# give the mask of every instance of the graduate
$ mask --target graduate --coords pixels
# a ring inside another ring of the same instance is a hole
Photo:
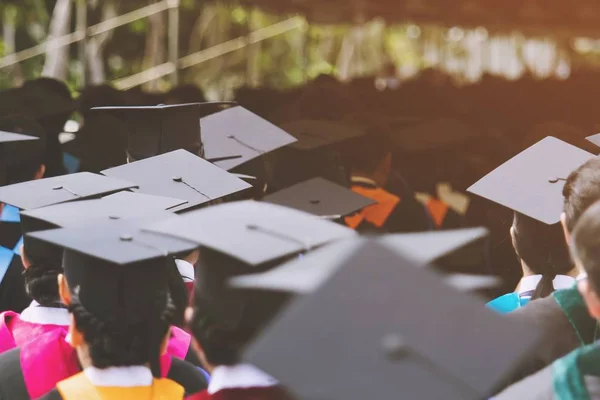
[[[597,323],[589,314],[583,299],[575,284],[569,289],[559,290],[554,292],[551,296],[531,302],[524,307],[506,315],[506,321],[510,324],[517,324],[523,321],[532,321],[544,334],[543,343],[504,384],[506,385],[524,378],[547,366],[559,358],[578,348],[595,342],[598,337]],[[582,215],[591,205],[600,200],[600,159],[592,158],[579,167],[568,176],[561,190],[564,197],[560,220],[565,232],[566,240],[570,242],[571,233]],[[555,161],[562,158],[557,156]]]
[[[65,228],[37,232],[27,235],[30,240],[66,249],[62,261],[66,278],[59,287],[60,299],[70,306],[71,320],[68,336],[65,332],[52,332],[44,334],[20,347],[0,355],[0,370],[5,371],[0,378],[0,398],[19,399],[37,398],[49,392],[60,381],[70,377],[91,366],[102,368],[135,365],[135,360],[143,360],[140,365],[151,362],[154,375],[170,378],[179,383],[190,393],[206,387],[206,380],[201,371],[182,360],[167,355],[172,341],[169,329],[175,311],[170,298],[168,282],[168,270],[172,255],[192,251],[195,245],[182,241],[139,232],[135,220],[111,220],[105,223],[91,224],[85,227]],[[86,311],[81,316],[73,306],[71,295],[77,295]],[[152,335],[152,327],[159,323],[168,323],[160,337]],[[167,315],[152,307],[159,304],[164,308],[166,297],[169,304]],[[154,221],[166,216],[161,213],[148,218]],[[158,347],[148,348],[152,339]],[[118,372],[127,376],[127,369]],[[96,320],[92,310],[99,313]]]
[[[587,400],[600,399],[600,346],[597,342],[584,346],[555,361],[551,365],[531,376],[509,387],[499,394],[495,399],[514,399],[519,398],[552,400],[557,399],[574,399]],[[572,233],[571,246],[571,253],[577,265],[588,276],[578,283],[578,289],[585,301],[587,308],[594,319],[600,320],[600,247],[597,239],[600,234],[600,202],[588,208],[578,221]]]
[[[578,274],[570,257],[560,221],[560,216],[562,209],[562,182],[574,170],[591,158],[592,154],[553,137],[547,137],[514,157],[471,186],[468,191],[504,206],[513,210],[513,221],[510,232],[514,249],[523,271],[523,276],[514,292],[499,297],[488,303],[488,307],[502,313],[511,312],[533,300],[549,296],[553,291],[572,287]]]
[[[487,398],[501,379],[515,367],[537,342],[537,332],[527,323],[507,327],[502,317],[488,310],[474,297],[458,292],[443,282],[438,273],[426,268],[379,241],[366,239],[356,242],[351,251],[340,258],[339,268],[320,282],[312,292],[294,299],[243,352],[242,359],[272,374],[296,398],[351,399],[380,398],[441,399],[472,400]],[[292,279],[299,281],[304,280],[301,274]],[[237,396],[214,398],[245,398]]]
[[[389,233],[412,232],[427,230],[429,226],[423,207],[410,194],[401,198],[385,189],[392,172],[392,155],[389,141],[381,134],[372,134],[354,139],[348,143],[348,151],[346,155],[346,161],[349,166],[350,174],[351,188],[354,192],[375,200],[376,204],[368,207],[357,214],[346,218],[345,223],[350,227],[362,233],[385,232]]]
[[[22,182],[43,177],[45,172],[43,157],[46,137],[43,130],[35,121],[27,118],[0,119],[0,186]],[[19,252],[19,247],[21,240],[21,234],[19,213],[17,208],[0,202],[0,311],[11,310],[18,312],[22,311],[31,301],[25,291],[22,273],[23,268]],[[5,130],[24,132],[29,134],[16,134]]]
[[[149,226],[146,231],[193,241],[201,246],[198,266],[194,300],[194,310],[190,326],[198,345],[197,350],[202,363],[211,374],[211,381],[207,390],[197,395],[199,399],[259,398],[272,399],[285,398],[276,380],[257,368],[240,362],[240,351],[259,331],[262,326],[281,305],[286,298],[272,293],[259,293],[230,290],[227,280],[233,276],[267,270],[286,258],[294,256],[331,242],[357,236],[353,230],[299,211],[270,204],[251,201],[244,201],[219,205],[192,212]]]

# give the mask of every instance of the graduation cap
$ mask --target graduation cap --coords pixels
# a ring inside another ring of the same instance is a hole
[[[342,123],[322,120],[301,120],[297,121],[291,122],[282,125],[282,128],[296,137],[298,141],[290,146],[291,147],[300,150],[312,150],[344,142],[365,135],[365,131],[355,126]]]
[[[15,178],[11,178],[12,171],[18,172],[22,168],[30,169],[28,164],[37,161],[42,165],[44,152],[46,145],[46,136],[43,128],[32,119],[28,117],[16,116],[18,117],[0,117],[0,185],[15,183]],[[22,180],[18,177],[16,180]]]
[[[285,263],[276,268],[262,273],[236,277],[230,280],[231,286],[238,288],[280,291],[296,293],[310,293],[314,291],[343,265],[348,256],[362,246],[367,239],[361,238],[351,238],[333,243]],[[472,228],[468,229],[402,234],[390,234],[371,239],[391,250],[410,258],[416,265],[425,265],[475,241],[487,235],[487,230],[483,228]]]
[[[240,106],[236,106],[205,117],[201,119],[202,139],[205,146],[205,158],[224,169],[229,170],[272,151],[298,141],[294,137],[275,125],[244,108]]]
[[[138,225],[169,216],[169,213],[156,213],[146,219],[114,220],[91,226],[55,229],[27,234],[29,240],[42,242],[64,249],[63,267],[70,289],[78,294],[82,305],[97,318],[120,325],[136,324],[155,316],[166,308],[168,287],[167,263],[172,261],[168,257],[193,251],[196,245],[187,241],[140,231]]]
[[[506,162],[471,186],[467,191],[487,199],[546,224],[551,225],[558,223],[563,209],[563,197],[562,192],[565,181],[569,174],[588,160],[594,157],[594,155],[553,137],[548,137],[535,144]]]
[[[174,212],[185,210],[208,203],[250,188],[249,184],[205,160],[185,150],[178,150],[168,153],[101,171],[104,175],[114,178],[127,180],[137,183],[140,193],[169,197],[182,200],[185,204],[172,208]]]
[[[52,229],[58,227],[72,227],[114,220],[131,219],[167,210],[181,204],[181,200],[123,191],[98,199],[63,203],[21,212],[21,223],[23,233]]]
[[[193,241],[204,248],[208,248],[227,255],[250,266],[256,266],[283,258],[292,254],[307,251],[333,241],[355,236],[356,232],[346,227],[316,217],[310,214],[277,205],[249,200],[222,204],[191,212],[152,225],[145,228],[150,231]]]
[[[452,118],[441,118],[414,124],[390,131],[389,138],[394,144],[403,150],[409,152],[413,152],[440,148],[458,143],[464,142],[468,140],[479,136],[481,133],[459,120]]]
[[[265,197],[264,201],[275,204],[286,206],[319,216],[331,216],[334,220],[352,214],[376,202],[371,199],[356,193],[349,189],[320,177],[317,177],[290,187]]]
[[[508,325],[503,317],[485,308],[477,298],[450,288],[434,271],[421,268],[384,245],[372,241],[362,244],[335,274],[312,295],[296,298],[281,316],[277,317],[247,349],[243,357],[244,361],[270,372],[298,399],[351,399],[407,397],[417,399],[437,399],[476,400],[489,397],[498,384],[523,360],[539,341],[540,334],[529,324]]]
[[[127,153],[132,160],[139,160],[180,149],[184,149],[198,155],[203,155],[203,146],[199,119],[208,112],[213,112],[220,107],[227,106],[232,103],[191,103],[189,104],[129,107],[95,107],[90,110],[95,113],[101,113],[110,115],[122,121],[128,132]]]
[[[18,159],[22,158],[29,159],[29,152],[36,152],[38,146],[34,142],[40,139],[37,137],[9,132],[0,131],[0,186],[6,184],[7,175],[9,165],[17,163],[18,165]]]
[[[110,178],[104,176],[86,172],[30,181],[6,186],[0,188],[0,202],[14,206],[22,210],[29,210],[46,206],[77,200],[87,199],[109,194],[136,187],[135,184],[118,179]]]
[[[590,136],[586,137],[586,141],[587,140],[593,144],[600,147],[600,133]]]

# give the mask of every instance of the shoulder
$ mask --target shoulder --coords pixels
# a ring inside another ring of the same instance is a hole
[[[60,394],[58,390],[54,389],[45,395],[40,398],[39,400],[63,400],[63,398]]]
[[[20,357],[21,351],[19,348],[15,348],[0,355],[0,383],[0,400],[9,399],[14,400],[29,399],[29,395],[26,386],[20,363]]]
[[[553,371],[552,366],[549,366],[536,373],[510,386],[496,396],[493,397],[494,400],[510,400],[517,399],[540,400],[554,400]]]
[[[208,387],[208,383],[206,378],[199,368],[185,361],[172,357],[172,364],[167,377],[184,387],[185,393],[196,393],[202,391]]]

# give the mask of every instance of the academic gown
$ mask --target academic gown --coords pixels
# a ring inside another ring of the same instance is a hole
[[[600,346],[598,342],[573,351],[540,371],[512,385],[493,398],[495,400],[523,399],[538,400],[600,400]]]
[[[57,383],[80,372],[76,351],[68,343],[66,330],[62,331],[56,330],[40,336],[19,347],[6,352],[0,356],[0,400],[10,399],[15,400],[37,398],[47,393],[54,388]],[[184,346],[177,343],[187,333],[173,327],[174,334],[169,342],[167,353],[160,359],[162,375],[179,383],[184,387],[187,393],[195,393],[207,387],[207,379],[199,368],[177,357]]]
[[[509,293],[498,297],[495,299],[487,303],[487,307],[499,313],[503,314],[511,312],[528,304],[532,297],[538,284],[543,277],[540,275],[531,275],[523,278],[520,283],[518,292]],[[553,283],[554,290],[568,289],[575,284],[575,279],[569,276],[561,275],[557,275],[554,280]]]
[[[158,379],[152,377],[150,370],[145,367],[115,367],[102,370],[94,368],[89,368],[57,384],[57,388],[40,399],[45,400],[71,400],[94,399],[127,400],[131,399],[142,400],[175,400],[184,398],[184,388],[179,384],[169,379],[162,378]]]
[[[219,366],[214,369],[211,377],[211,381],[207,389],[188,398],[188,400],[285,400],[290,398],[281,387],[275,379],[264,372],[253,366],[248,364],[239,364],[232,366]]]
[[[537,372],[574,350],[594,342],[597,334],[597,322],[590,317],[576,285],[571,288],[557,291],[545,298],[533,301],[521,308],[505,316],[508,325],[528,322],[535,325],[542,336],[540,344],[506,380],[501,387],[505,387]]]
[[[64,308],[59,308],[43,307],[34,301],[20,315],[13,312],[8,312],[0,313],[0,354],[13,348],[21,346],[30,341],[42,335],[55,331],[67,332],[70,321],[69,312]]]

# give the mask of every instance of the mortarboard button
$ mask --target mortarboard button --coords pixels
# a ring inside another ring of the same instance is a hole
[[[405,355],[407,350],[406,345],[399,334],[386,334],[382,339],[382,348],[384,353],[386,357],[392,360],[397,360],[401,358]]]

